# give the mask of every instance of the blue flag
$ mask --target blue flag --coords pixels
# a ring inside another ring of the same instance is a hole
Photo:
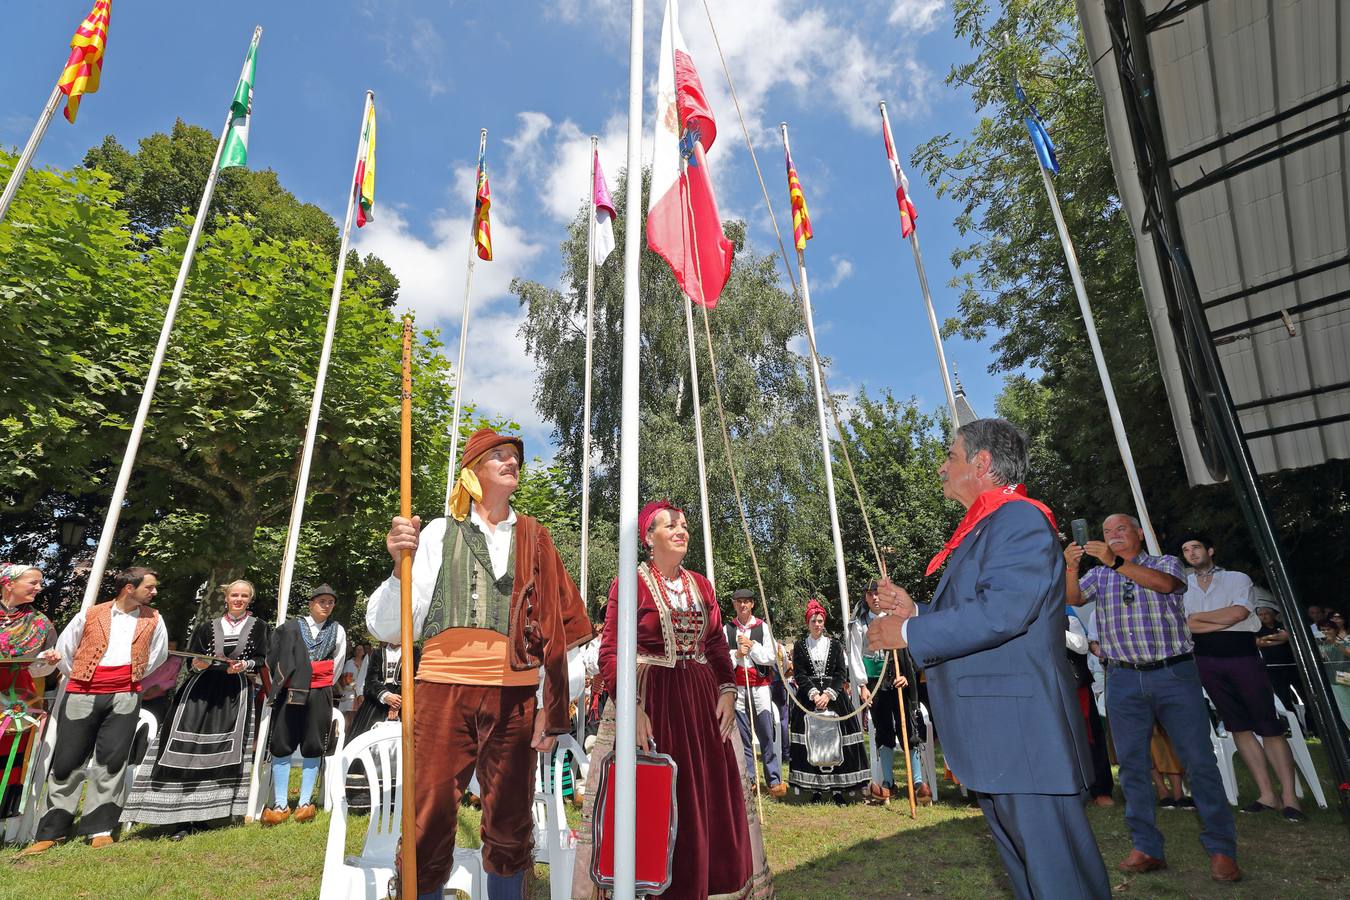
[[[1015,79],[1014,84],[1017,98],[1027,110],[1024,120],[1040,163],[1052,174],[1058,174],[1059,168],[1055,148],[1046,128],[1033,104],[1029,102],[1019,81]]]

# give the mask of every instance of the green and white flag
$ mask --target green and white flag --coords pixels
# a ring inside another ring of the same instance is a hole
[[[261,32],[260,27],[255,32],[231,105],[233,117],[228,130],[219,166],[219,170],[247,166],[249,128],[250,124],[257,49]]]

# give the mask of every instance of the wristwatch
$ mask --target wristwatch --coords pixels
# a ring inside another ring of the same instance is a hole
[[[1113,564],[1109,565],[1112,570],[1118,570],[1125,564],[1126,560],[1121,556],[1117,556],[1116,560]]]

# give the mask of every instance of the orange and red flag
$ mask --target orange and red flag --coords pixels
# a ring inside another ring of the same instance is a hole
[[[477,171],[477,181],[473,231],[478,257],[486,261],[492,261],[492,245],[490,231],[490,191],[485,159],[485,152],[480,152]]]
[[[793,231],[796,249],[800,251],[805,250],[806,242],[812,238],[813,234],[805,197],[789,151],[785,151],[788,183],[793,221]]]

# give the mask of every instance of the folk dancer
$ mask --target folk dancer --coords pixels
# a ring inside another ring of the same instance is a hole
[[[768,791],[772,797],[781,798],[787,794],[787,785],[783,783],[774,726],[776,714],[770,691],[776,646],[769,624],[754,615],[755,593],[742,587],[733,592],[732,601],[737,616],[725,625],[726,639],[731,652],[737,689],[736,718],[746,762],[746,770],[753,785],[758,777],[751,731],[751,709],[753,709],[753,726],[759,742]]]
[[[139,770],[122,814],[121,821],[180,826],[170,839],[183,840],[200,823],[245,816],[251,779],[258,714],[259,676],[264,668],[270,628],[248,611],[256,593],[253,584],[241,578],[225,586],[225,614],[195,626],[189,640],[188,652],[212,656],[216,659],[192,658],[191,673],[176,693],[167,721],[150,745],[145,758],[149,762]]]
[[[422,525],[420,518],[394,518],[385,544],[395,564],[391,576],[369,596],[366,625],[374,638],[391,643],[401,640],[399,564],[403,551],[413,551],[413,630],[423,649],[417,672],[414,741],[417,763],[416,792],[417,896],[439,897],[452,868],[458,807],[476,767],[482,793],[482,859],[489,896],[495,900],[526,897],[533,868],[532,804],[537,753],[551,753],[558,735],[570,732],[567,650],[591,639],[591,628],[579,595],[545,526],[511,508],[511,497],[519,486],[524,441],[486,428],[476,431],[465,444],[451,498],[451,516]],[[542,704],[535,702],[543,668]]]
[[[23,857],[43,853],[68,837],[79,809],[82,783],[88,785],[77,832],[88,837],[94,849],[110,847],[121,812],[125,773],[139,718],[141,680],[167,658],[167,633],[162,617],[148,605],[157,594],[157,573],[145,567],[132,567],[116,575],[116,599],[94,605],[76,615],[61,633],[55,649],[42,655],[47,662],[55,661],[67,677],[66,692],[57,715],[57,737],[35,842],[22,852]]]
[[[309,603],[310,615],[288,621],[275,630],[267,654],[271,686],[267,701],[272,707],[270,746],[274,803],[262,812],[262,825],[271,826],[284,822],[292,815],[288,801],[291,757],[298,749],[301,759],[301,789],[294,816],[296,822],[312,821],[317,811],[312,799],[322,761],[329,749],[335,699],[334,683],[347,654],[347,636],[344,628],[331,617],[337,600],[333,587],[323,583],[313,590]]]

